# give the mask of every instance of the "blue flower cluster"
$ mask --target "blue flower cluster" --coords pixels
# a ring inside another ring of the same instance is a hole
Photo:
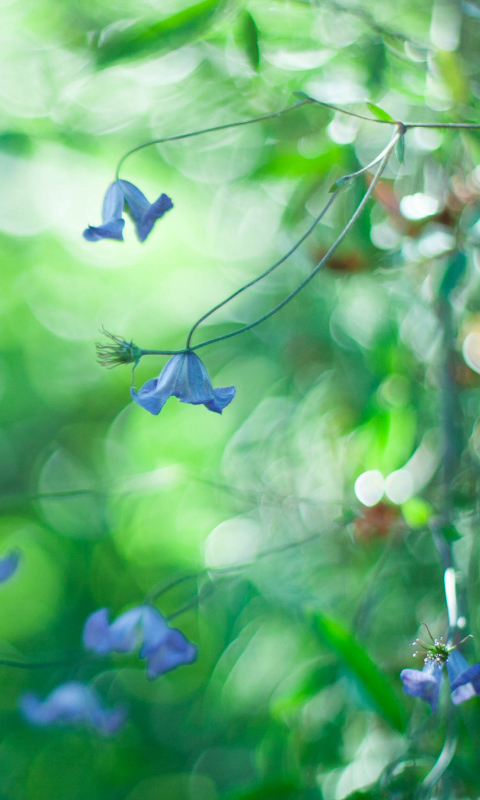
[[[452,649],[448,654],[445,660],[438,660],[427,656],[422,670],[404,669],[400,675],[405,693],[415,697],[419,697],[429,703],[433,712],[436,712],[443,676],[443,668],[445,664],[450,682],[451,700],[456,705],[470,699],[476,695],[480,697],[480,663],[469,666],[464,657],[457,650]]]
[[[162,193],[154,203],[150,204],[144,194],[134,185],[128,181],[117,179],[108,189],[104,199],[102,211],[102,225],[95,227],[89,225],[83,232],[83,237],[92,243],[104,239],[113,239],[123,241],[123,229],[125,224],[123,213],[125,207],[135,226],[136,232],[140,241],[144,242],[151,231],[155,222],[174,206],[168,195]]]
[[[196,405],[203,404],[208,410],[221,414],[223,410],[232,400],[235,394],[235,386],[213,389],[206,369],[199,357],[192,350],[175,356],[169,360],[158,377],[148,380],[137,393],[131,388],[132,399],[139,405],[154,415],[158,415],[169,397],[175,396],[182,402]]]
[[[84,647],[101,656],[115,652],[128,653],[140,646],[139,656],[146,659],[146,676],[151,680],[182,665],[191,663],[197,658],[197,648],[178,630],[170,627],[164,617],[152,606],[145,604],[133,608],[120,615],[114,622],[110,623],[108,608],[102,608],[92,613],[85,622],[83,634]],[[125,712],[122,708],[105,709],[95,689],[78,681],[69,681],[57,687],[42,702],[35,693],[25,693],[19,700],[20,709],[27,721],[36,726],[63,725],[86,725],[94,728],[104,736],[116,733],[125,721]]]
[[[102,608],[90,615],[85,624],[83,635],[84,646],[100,655],[108,654],[113,652],[124,653],[131,652],[140,645],[139,656],[146,659],[146,676],[151,680],[181,665],[193,662],[197,655],[197,648],[186,639],[180,631],[170,627],[165,619],[152,605],[141,605],[131,609],[118,617],[114,622],[110,624],[108,609]]]

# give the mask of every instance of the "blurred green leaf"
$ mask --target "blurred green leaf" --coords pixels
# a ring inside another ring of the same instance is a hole
[[[237,39],[239,46],[244,49],[250,64],[256,72],[258,69],[260,56],[258,38],[258,29],[252,16],[248,11],[244,11],[241,15],[238,27]]]
[[[318,631],[341,657],[363,687],[370,698],[373,705],[396,730],[403,732],[406,726],[406,722],[404,710],[388,678],[379,669],[363,647],[357,643],[351,634],[342,626],[334,620],[316,611],[312,618]]]
[[[451,525],[447,525],[442,528],[442,532],[446,540],[450,542],[454,542],[459,540],[463,537],[459,533],[455,526]]]
[[[114,62],[135,57],[156,54],[177,49],[186,44],[196,40],[211,27],[215,15],[227,6],[226,0],[204,0],[198,3],[152,25],[145,27],[136,24],[120,32],[116,30],[100,36],[97,46],[97,60],[100,65],[107,65]]]
[[[457,250],[448,260],[446,268],[439,289],[439,296],[445,298],[449,298],[450,294],[457,286],[465,274],[466,266],[466,258],[465,254]]]
[[[366,101],[366,104],[371,113],[379,120],[389,122],[394,122],[395,120],[385,111],[376,105],[370,102]]]

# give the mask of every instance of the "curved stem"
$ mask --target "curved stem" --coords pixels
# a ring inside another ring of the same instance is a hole
[[[309,236],[330,208],[336,199],[342,186],[349,181],[359,176],[367,171],[380,162],[383,157],[391,148],[391,142],[379,155],[368,164],[357,171],[344,176],[337,181],[337,187],[327,203],[310,227],[304,234],[283,257],[260,275],[237,290],[224,300],[219,303],[197,320],[190,330],[187,339],[186,346],[186,350],[192,349],[190,345],[193,334],[197,327],[206,319],[216,311],[225,305],[244,291],[257,283],[267,276],[288,259]]]
[[[347,224],[328,251],[312,271],[287,297],[271,310],[254,321],[233,332],[209,339],[192,346],[175,351],[146,350],[139,348],[142,355],[158,355],[169,354],[174,355],[196,350],[211,344],[227,339],[245,332],[255,327],[272,316],[279,311],[293,299],[314,277],[337,249],[363,211],[365,206],[374,190],[377,183],[386,168],[387,163],[396,143],[403,134],[403,127],[400,123],[396,132],[385,151],[379,166],[362,200]]]
[[[291,106],[284,109],[254,118],[233,123],[225,124],[169,137],[165,137],[147,141],[129,150],[120,160],[117,166],[116,173],[116,179],[119,179],[120,170],[124,162],[129,156],[142,149],[149,146],[193,137],[206,133],[214,132],[247,125],[281,116],[304,105],[315,102],[309,98],[300,101]]]
[[[194,332],[201,323],[216,311],[225,305],[241,293],[260,281],[272,272],[289,258],[308,237],[327,212],[337,197],[341,188],[339,185],[325,206],[309,228],[303,235],[284,256],[260,275],[241,287],[225,299],[212,308],[196,321],[190,330],[187,339],[186,348],[191,350],[190,343]]]

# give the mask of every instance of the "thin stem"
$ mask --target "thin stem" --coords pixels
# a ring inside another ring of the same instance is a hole
[[[436,762],[430,771],[423,780],[416,794],[417,797],[425,797],[430,796],[429,791],[437,784],[448,768],[455,754],[458,741],[458,735],[456,729],[456,722],[452,706],[450,704],[448,713],[446,738],[441,752]]]
[[[455,129],[480,129],[480,124],[472,123],[404,123],[405,129],[422,128]]]
[[[121,167],[126,159],[131,155],[148,146],[189,138],[203,134],[238,127],[255,123],[278,117],[302,106],[315,101],[306,98],[293,105],[279,111],[246,120],[236,122],[212,127],[174,136],[161,138],[147,141],[129,150],[119,161],[116,172],[116,179],[118,180]]]
[[[194,323],[188,335],[186,345],[186,350],[190,349],[191,340],[194,332],[201,323],[216,311],[225,305],[244,291],[260,281],[272,272],[289,258],[309,236],[333,204],[338,196],[340,190],[344,184],[366,172],[377,164],[390,149],[391,145],[390,142],[379,155],[368,164],[357,171],[341,177],[338,182],[337,187],[327,203],[320,213],[314,220],[311,226],[304,234],[283,257],[260,275],[237,290],[224,300],[215,306]]]
[[[191,339],[196,328],[206,319],[216,311],[225,305],[241,293],[260,281],[272,272],[289,258],[309,236],[330,208],[340,192],[341,187],[339,185],[321,212],[314,220],[310,227],[285,255],[260,275],[241,287],[225,299],[212,308],[196,321],[189,332],[187,339],[186,348],[190,349]]]
[[[237,330],[205,341],[193,346],[191,349],[195,350],[208,345],[237,335],[245,332],[255,327],[267,319],[275,314],[291,301],[317,274],[321,268],[329,259],[337,249],[361,214],[386,166],[390,155],[397,141],[402,134],[398,131],[391,141],[389,146],[362,200],[356,210],[343,230],[324,256],[311,272],[287,297],[271,310],[253,322],[248,324]]]
[[[255,327],[275,314],[291,301],[316,275],[337,249],[363,211],[367,202],[374,190],[377,183],[385,169],[390,155],[397,141],[403,134],[403,130],[400,126],[390,142],[389,146],[385,149],[383,157],[377,170],[362,200],[347,224],[328,251],[312,271],[287,297],[271,310],[254,321],[233,332],[209,339],[184,349],[175,351],[141,350],[142,355],[157,355],[170,354],[174,355],[196,350],[211,344],[227,339],[245,332]]]
[[[294,93],[297,96],[305,97],[305,100],[310,102],[330,109],[340,113],[370,122],[374,122],[385,125],[386,124],[390,125],[394,124],[398,124],[398,122],[394,120],[383,120],[373,117],[369,117],[350,111],[341,108],[323,101],[318,100],[307,95],[302,92]]]

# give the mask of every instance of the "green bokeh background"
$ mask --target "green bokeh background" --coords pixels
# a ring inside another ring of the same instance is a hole
[[[427,525],[442,505],[439,367],[442,353],[436,299],[459,230],[468,265],[450,297],[454,320],[455,393],[459,406],[458,457],[452,491],[454,535],[462,601],[471,613],[466,632],[480,633],[477,493],[479,448],[480,296],[478,292],[480,192],[478,132],[409,130],[404,165],[393,155],[370,207],[320,275],[284,310],[252,331],[199,351],[215,386],[236,385],[237,396],[221,416],[171,399],[157,418],[129,402],[130,368],[107,372],[94,361],[100,326],[145,348],[181,349],[193,321],[287,252],[319,212],[335,180],[373,160],[389,139],[389,127],[357,120],[318,106],[306,106],[266,122],[146,148],[126,161],[121,176],[138,185],[151,201],[165,191],[175,204],[142,246],[127,220],[124,242],[87,243],[80,234],[87,224],[99,224],[102,199],[123,153],[141,142],[268,114],[295,103],[294,90],[368,115],[365,98],[405,121],[480,121],[480,7],[472,0],[400,0],[396,4],[276,1],[128,2],[74,0],[8,0],[0,4],[0,248],[0,405],[0,541],[2,554],[17,546],[24,554],[17,574],[0,588],[0,656],[33,668],[0,667],[0,798],[7,800],[335,800],[349,798],[478,797],[479,789],[480,708],[476,698],[458,710],[458,746],[436,787],[414,794],[443,749],[450,712],[446,691],[437,716],[401,692],[399,670],[412,665],[410,643],[423,620],[440,636],[446,626],[441,565]],[[192,576],[161,596],[158,606],[184,633],[200,648],[198,661],[149,683],[137,655],[92,660],[80,650],[85,616],[104,605],[115,615],[143,601],[153,586]],[[227,333],[267,312],[309,273],[347,222],[368,184],[362,176],[341,197],[307,242],[274,274],[218,312],[196,334],[195,342]],[[126,705],[129,719],[120,734],[106,740],[90,729],[31,729],[17,711],[18,695],[28,689],[45,696],[59,683],[72,679],[93,682],[107,705]],[[354,492],[356,478],[374,469],[386,477],[410,463],[414,480],[405,498],[368,509]],[[135,371],[135,387],[159,373],[166,358],[145,357]],[[475,642],[462,649],[475,662]]]

